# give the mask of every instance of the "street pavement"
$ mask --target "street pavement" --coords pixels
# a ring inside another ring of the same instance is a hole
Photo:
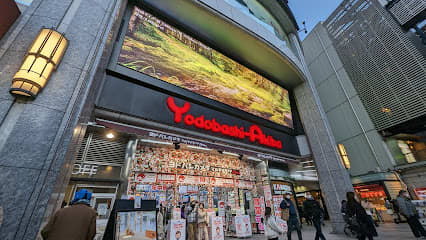
[[[396,224],[392,223],[388,223],[384,224],[381,224],[377,229],[379,236],[374,238],[376,240],[407,240],[416,239],[412,233],[407,223]],[[356,239],[354,238],[349,238],[343,235],[330,234],[331,230],[330,223],[326,223],[326,227],[323,227],[323,232],[327,240],[333,240]],[[315,231],[314,227],[304,225],[302,231],[302,236],[304,240],[315,240]],[[253,239],[258,240],[262,239],[262,240],[266,239],[264,235],[259,234],[249,238],[244,239]],[[292,240],[298,240],[296,231],[292,235]],[[287,236],[279,238],[281,240],[287,240]],[[226,238],[226,240],[235,240],[238,238]]]

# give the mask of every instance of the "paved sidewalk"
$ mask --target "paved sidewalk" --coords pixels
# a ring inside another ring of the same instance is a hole
[[[381,240],[407,240],[416,239],[412,233],[407,223],[396,224],[392,223],[388,223],[384,224],[381,224],[377,229],[379,236],[374,238],[376,240],[380,239]],[[342,235],[330,234],[331,230],[330,224],[328,222],[324,228],[323,226],[323,232],[327,240],[337,240],[352,239]],[[304,240],[314,240],[315,235],[315,231],[314,227],[304,225],[302,231],[302,235]],[[264,235],[255,235],[250,238],[244,238],[247,239],[255,239],[262,240],[266,239]],[[292,236],[292,240],[298,240],[296,232],[293,232]],[[287,237],[281,237],[280,240],[287,240]],[[237,238],[226,238],[226,240],[233,240]]]

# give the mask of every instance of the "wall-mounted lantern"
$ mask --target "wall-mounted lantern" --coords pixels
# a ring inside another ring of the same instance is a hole
[[[63,56],[68,44],[68,40],[64,36],[64,35],[54,30],[43,28],[39,33],[29,49],[19,70],[14,76],[11,88],[9,93],[35,98],[39,92],[46,84],[51,74],[57,67]]]

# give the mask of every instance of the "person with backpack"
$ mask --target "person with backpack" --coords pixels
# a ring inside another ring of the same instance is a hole
[[[289,217],[287,223],[288,227],[288,231],[287,234],[288,240],[291,240],[291,235],[292,231],[296,230],[298,235],[298,240],[302,240],[302,236],[300,224],[297,215],[297,211],[295,205],[291,200],[291,194],[287,193],[285,198],[280,204],[280,208],[284,210],[289,208]]]
[[[305,195],[306,199],[303,203],[304,213],[305,211],[305,216],[307,216],[311,219],[316,230],[315,240],[319,240],[320,239],[324,240],[326,239],[322,232],[321,225],[321,218],[324,214],[324,211],[318,202],[314,199],[310,193],[306,193]]]
[[[97,213],[90,205],[90,201],[92,193],[84,189],[83,189],[75,193],[75,197],[71,203],[70,207],[63,208],[59,209],[42,230],[40,235],[46,240],[56,239],[69,240],[90,240],[94,238],[96,234],[96,219]]]
[[[424,237],[422,238],[426,240],[426,231],[423,227],[421,223],[419,221],[419,217],[415,206],[412,202],[407,191],[401,189],[397,198],[399,209],[401,214],[406,218],[409,225],[412,231],[416,238]]]
[[[268,240],[278,240],[280,235],[282,235],[284,232],[278,225],[274,216],[271,215],[272,211],[270,207],[266,207],[265,210],[265,218],[266,222],[265,227],[265,234]]]
[[[361,240],[365,240],[367,236],[368,240],[373,240],[373,235],[375,235],[375,229],[374,225],[371,221],[365,210],[359,202],[359,198],[356,196],[354,192],[348,192],[346,193],[347,199],[346,214],[349,218],[353,218],[355,219],[354,223],[357,225],[356,228],[358,232],[358,239]]]

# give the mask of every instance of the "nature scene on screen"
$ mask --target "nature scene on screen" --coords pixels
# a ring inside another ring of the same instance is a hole
[[[118,60],[119,65],[141,72],[209,98],[226,104],[279,124],[289,127],[293,126],[290,104],[288,95],[288,91],[267,79],[196,40],[172,27],[135,6]]]

